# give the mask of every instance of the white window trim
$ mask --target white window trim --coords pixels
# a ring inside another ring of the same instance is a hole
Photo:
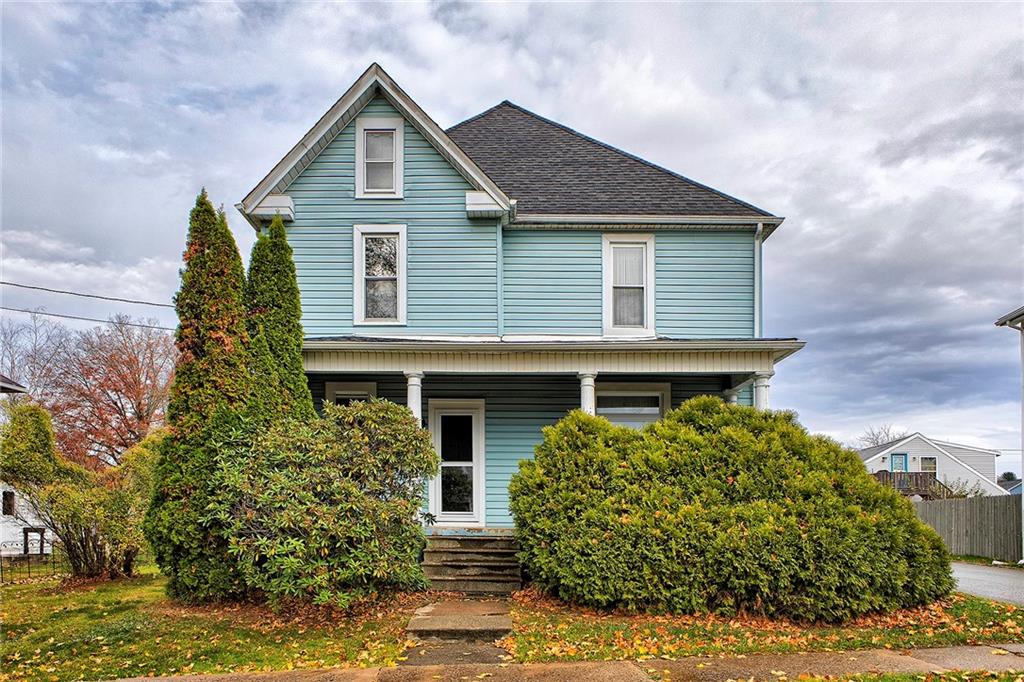
[[[603,330],[604,336],[655,337],[655,240],[653,234],[637,234],[615,233],[603,235],[602,261],[603,283],[603,303],[602,308]],[[612,247],[616,244],[639,244],[645,246],[645,278],[644,282],[645,304],[645,325],[641,327],[617,327],[613,325],[613,270]]]
[[[399,199],[404,197],[404,119],[400,117],[385,117],[361,116],[356,118],[356,130],[355,153],[356,160],[355,175],[355,198],[378,199]],[[395,149],[394,154],[394,191],[366,191],[365,186],[365,134],[366,130],[389,130],[394,132]]]
[[[662,418],[671,407],[671,383],[629,383],[597,382],[595,389],[595,397],[606,396],[659,396],[660,414]]]
[[[447,414],[472,414],[474,418],[474,497],[473,501],[474,513],[440,512],[441,483],[441,472],[429,482],[428,510],[435,518],[435,527],[486,527],[486,455],[485,450],[486,436],[485,432],[486,404],[485,399],[428,399],[428,428],[432,435],[435,451],[440,454],[441,448],[440,416]]]
[[[325,400],[333,404],[339,395],[358,399],[361,398],[375,398],[377,395],[377,386],[375,382],[325,382]]]
[[[372,225],[354,225],[353,236],[353,325],[387,326],[406,325],[407,251],[406,224],[385,225],[376,224]],[[391,320],[366,319],[365,314],[365,250],[363,246],[364,236],[375,234],[398,234],[397,273],[397,319]]]

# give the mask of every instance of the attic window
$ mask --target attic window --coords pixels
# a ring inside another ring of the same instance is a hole
[[[404,153],[404,120],[399,117],[358,117],[356,124],[356,197],[361,198],[399,198],[403,197]]]

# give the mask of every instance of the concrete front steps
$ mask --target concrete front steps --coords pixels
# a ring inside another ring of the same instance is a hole
[[[424,555],[423,567],[432,589],[478,594],[506,595],[521,588],[520,567],[515,555],[518,549],[514,540],[508,535],[473,534],[469,535],[429,535]]]

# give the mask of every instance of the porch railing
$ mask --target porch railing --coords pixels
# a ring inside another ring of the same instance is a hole
[[[949,491],[947,487],[938,480],[935,472],[901,472],[879,471],[874,473],[874,477],[880,482],[893,488],[905,496],[919,496],[926,499],[946,498]]]

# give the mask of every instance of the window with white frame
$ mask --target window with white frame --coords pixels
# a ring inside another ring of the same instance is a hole
[[[650,336],[654,334],[654,235],[606,234],[603,239],[603,268],[604,302],[603,307],[604,331],[605,335],[623,335]]]
[[[376,382],[326,382],[325,387],[325,397],[328,402],[337,405],[347,405],[352,402],[357,401],[365,401],[370,399],[376,397]]]
[[[671,386],[666,384],[598,384],[596,388],[596,414],[604,417],[614,424],[634,428],[641,428],[645,425],[659,420],[670,406]]]
[[[355,225],[354,230],[354,303],[353,318],[355,324],[405,324],[406,316],[406,225]]]
[[[404,120],[399,117],[358,117],[356,125],[356,196],[360,198],[399,198],[403,197],[404,158]]]
[[[920,470],[923,472],[929,472],[933,473],[937,472],[937,458],[933,456],[923,456],[920,460]]]

